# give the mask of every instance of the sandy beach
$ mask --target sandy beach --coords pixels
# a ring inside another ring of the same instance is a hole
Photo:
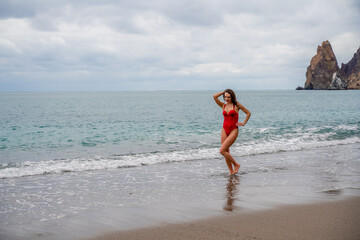
[[[5,211],[14,205],[19,207],[19,200],[17,206],[9,200],[3,202],[2,225],[0,223],[0,239],[13,240],[56,240],[103,239],[359,239],[360,220],[359,163],[360,149],[358,144],[335,146],[299,151],[241,157],[243,167],[238,175],[229,177],[224,170],[224,162],[220,159],[213,159],[153,165],[138,167],[86,172],[47,175],[36,177],[18,178],[2,181],[3,199],[19,196],[15,199],[29,200],[33,206],[37,196],[41,204],[44,198],[51,200],[48,204],[42,204],[35,210],[27,205],[18,209],[19,216]],[[16,194],[20,185],[25,190]],[[36,216],[39,221],[30,221]]]
[[[272,239],[276,240],[285,239],[302,240],[307,239],[328,240],[332,239],[336,240],[343,239],[360,239],[360,197],[351,197],[343,200],[304,205],[283,206],[275,209],[248,213],[236,213],[193,222],[186,223],[165,225],[157,227],[139,229],[128,231],[115,232],[86,240],[106,240],[129,239],[134,240],[141,239],[155,239],[159,240],[166,239],[230,239]]]

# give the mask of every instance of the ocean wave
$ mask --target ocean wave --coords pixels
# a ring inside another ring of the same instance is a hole
[[[87,157],[67,159],[63,159],[40,161],[27,161],[19,163],[6,163],[0,164],[0,178],[12,178],[39,175],[58,174],[72,172],[76,172],[100,170],[135,167],[165,163],[179,162],[221,158],[218,147],[210,147],[208,148],[203,148],[178,151],[135,154],[104,156]],[[238,157],[281,152],[302,150],[307,149],[312,149],[322,147],[360,143],[360,137],[354,136],[350,138],[329,140],[325,133],[315,138],[313,135],[305,133],[297,138],[288,138],[286,134],[276,139],[263,140],[260,142],[252,141],[237,143],[230,149],[234,157]]]

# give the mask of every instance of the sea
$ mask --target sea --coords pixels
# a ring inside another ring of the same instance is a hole
[[[251,117],[245,126],[239,128],[239,135],[230,152],[241,165],[239,174],[234,177],[228,176],[228,170],[220,152],[220,134],[223,121],[222,110],[214,101],[212,95],[218,91],[133,91],[111,92],[0,92],[0,239],[78,239],[110,230],[127,229],[162,222],[182,221],[203,216],[205,212],[239,211],[263,208],[275,203],[302,202],[311,199],[333,198],[344,195],[360,195],[360,91],[295,91],[291,90],[267,91],[241,91],[235,91],[239,102],[252,112]],[[239,121],[243,121],[246,115],[240,111]]]

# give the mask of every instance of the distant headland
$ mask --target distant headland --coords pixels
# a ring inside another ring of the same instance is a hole
[[[331,46],[330,42],[326,39],[317,49],[317,53],[311,60],[306,72],[306,81],[303,87],[297,87],[296,90],[337,90],[356,89],[360,89],[360,47],[354,55],[352,59],[346,64],[341,63],[341,68],[339,68],[336,58]]]

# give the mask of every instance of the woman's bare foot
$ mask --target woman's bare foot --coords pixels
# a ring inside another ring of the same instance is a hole
[[[240,167],[240,163],[239,165],[237,165],[234,167],[234,171],[231,173],[234,174],[238,173]]]

